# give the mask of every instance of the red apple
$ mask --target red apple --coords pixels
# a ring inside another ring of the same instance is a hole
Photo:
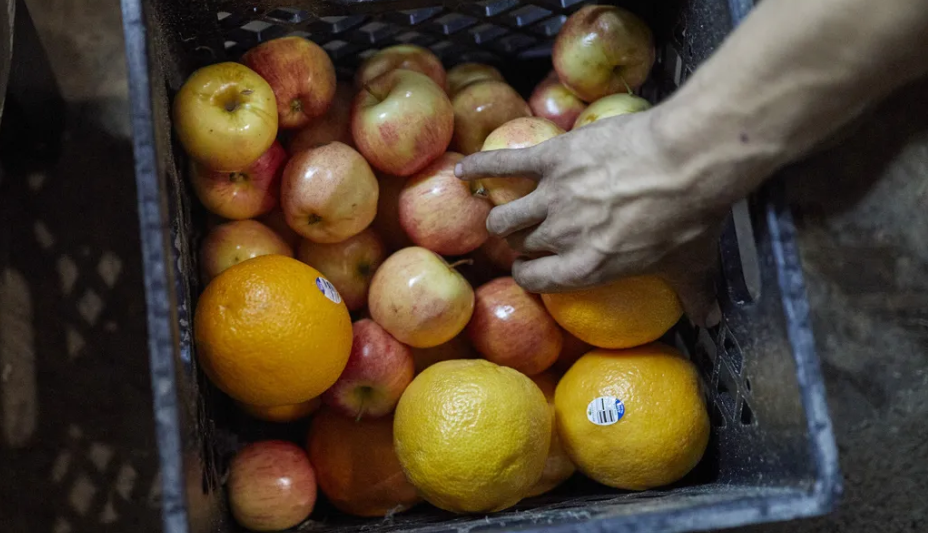
[[[400,224],[399,217],[399,197],[407,178],[385,175],[378,175],[380,190],[377,215],[373,224],[384,241],[391,253],[403,248],[414,245]]]
[[[396,176],[409,176],[419,171],[444,152],[449,144],[454,128],[454,113],[444,90],[425,75],[410,70],[398,69],[386,73],[368,82],[353,101],[351,124],[353,137],[359,150],[372,165],[383,172]]]
[[[581,113],[577,117],[573,127],[575,129],[605,118],[643,111],[652,107],[648,101],[640,97],[626,93],[619,93],[604,97],[592,103]]]
[[[350,85],[343,83],[338,83],[332,104],[324,115],[314,120],[296,132],[290,140],[287,151],[292,155],[298,152],[313,148],[336,141],[352,146],[354,141],[351,136],[350,123],[351,103],[354,96],[354,92]]]
[[[429,348],[411,348],[412,354],[415,364],[416,373],[420,372],[432,365],[442,361],[457,359],[473,359],[479,356],[471,345],[465,334],[462,333],[445,343]]]
[[[277,135],[278,123],[276,100],[272,88],[259,74],[239,63],[225,62],[204,67],[194,72],[185,82],[174,98],[172,116],[174,127],[180,142],[189,156],[207,169],[223,171],[237,171],[248,167],[270,148]]]
[[[386,255],[385,247],[381,239],[370,227],[363,231],[341,242],[329,244],[323,244],[305,240],[301,243],[297,255],[299,260],[319,270],[335,287],[345,302],[350,312],[358,310],[366,305],[369,286],[374,273],[383,261]]]
[[[553,46],[552,61],[561,83],[581,99],[587,102],[592,102],[608,95],[636,89],[646,81],[656,57],[652,33],[646,24],[634,14],[620,7],[601,5],[589,5],[582,8],[569,17],[562,27]]]
[[[429,77],[440,87],[445,91],[447,87],[446,73],[441,61],[428,49],[412,44],[399,44],[382,49],[366,59],[358,68],[355,75],[355,87],[360,90],[368,83],[379,76],[396,69],[403,69],[418,72]]]
[[[293,257],[293,249],[270,228],[254,220],[242,220],[224,223],[217,226],[208,233],[202,242],[200,263],[204,282],[208,282],[223,271],[232,266],[255,257],[275,254]]]
[[[549,314],[538,296],[526,292],[510,276],[487,282],[475,291],[476,301],[473,316],[465,331],[473,345],[487,360],[500,365],[511,367],[529,376],[543,372],[556,361],[561,350],[563,339],[560,328]]]
[[[292,229],[288,224],[285,216],[282,210],[278,208],[256,219],[271,229],[286,242],[291,249],[296,250],[303,238]]]
[[[565,132],[550,120],[537,117],[525,117],[512,120],[500,126],[487,136],[481,151],[525,148],[539,144]],[[476,181],[478,186],[483,188],[491,202],[495,205],[501,205],[526,195],[534,190],[536,186],[536,181],[529,177],[510,176],[503,178],[488,177]]]
[[[578,98],[559,81],[555,72],[553,72],[536,87],[528,101],[529,105],[534,116],[545,118],[551,121],[563,130],[568,131],[573,127],[577,117],[585,109],[587,104]]]
[[[415,366],[410,348],[400,342],[374,321],[369,319],[363,319],[354,323],[352,349],[347,365],[338,380],[322,396],[323,403],[339,413],[359,420],[363,417],[382,417],[392,413],[403,392],[412,380],[415,373]]]
[[[337,243],[359,233],[370,225],[375,216],[378,198],[378,183],[370,167],[361,155],[349,146],[336,141],[316,148],[298,153],[292,157],[284,170],[281,191],[281,204],[289,226],[303,237],[319,243]]]
[[[511,248],[506,240],[491,234],[481,248],[482,252],[494,267],[508,272],[512,270],[513,263],[520,254]]]
[[[434,252],[420,247],[410,247],[399,251],[388,258],[377,271],[371,284],[368,301],[369,308],[372,318],[398,340],[410,346],[418,348],[429,348],[449,341],[463,330],[473,313],[474,297],[473,289],[463,276]]]
[[[454,136],[452,142],[453,149],[465,155],[469,155],[479,151],[488,135],[498,127],[516,118],[531,116],[531,111],[527,103],[511,86],[502,81],[486,80],[468,84],[454,96],[452,103],[454,114]]]
[[[460,154],[448,152],[421,171],[408,179],[399,196],[399,220],[402,228],[414,243],[442,255],[463,255],[479,247],[487,238],[486,219],[492,205],[486,197],[476,193],[471,183],[460,180],[454,174],[455,165],[464,157]]]
[[[209,170],[194,161],[191,164],[191,181],[196,196],[210,212],[225,218],[235,220],[251,218],[267,213],[278,205],[280,193],[280,176],[287,158],[286,152],[276,140],[268,150],[247,168],[237,171],[217,171]]]
[[[336,79],[334,65],[324,49],[306,38],[295,36],[290,36],[267,41],[246,52],[242,58],[243,63],[261,75],[272,87],[276,97],[280,128],[286,129],[306,126],[313,119],[321,116],[327,111],[335,95]]]
[[[239,525],[253,531],[277,531],[294,527],[308,518],[316,503],[317,491],[315,473],[304,450],[291,442],[276,440],[254,442],[246,446],[237,453],[230,463],[227,490],[231,514]]]
[[[502,74],[495,68],[486,64],[476,63],[462,63],[454,67],[447,72],[448,92],[449,96],[453,98],[461,89],[470,84],[478,81],[489,80],[504,81]]]
[[[567,331],[562,329],[563,341],[562,348],[557,360],[553,366],[553,370],[562,374],[567,372],[572,365],[581,357],[595,348],[579,339]]]

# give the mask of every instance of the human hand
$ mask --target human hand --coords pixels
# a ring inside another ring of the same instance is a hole
[[[733,199],[717,187],[726,181],[718,176],[719,169],[707,167],[697,158],[681,159],[683,151],[666,143],[655,124],[659,116],[654,110],[602,120],[530,148],[476,153],[459,162],[455,173],[465,181],[490,176],[533,175],[539,180],[537,189],[526,196],[493,209],[486,223],[490,233],[506,238],[512,248],[523,254],[513,266],[513,277],[524,289],[541,294],[594,287],[628,275],[658,274],[675,288],[689,317],[700,324],[716,323],[721,317],[715,299],[713,275],[718,261],[717,244],[722,219]]]

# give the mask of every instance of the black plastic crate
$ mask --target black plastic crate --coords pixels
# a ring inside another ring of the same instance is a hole
[[[206,64],[233,58],[263,40],[296,33],[314,39],[330,53],[340,74],[347,75],[372,50],[403,41],[430,47],[449,67],[461,61],[483,61],[501,68],[510,83],[525,94],[548,72],[551,41],[564,19],[587,0],[263,0],[122,0],[127,50],[156,425],[163,479],[164,530],[169,533],[238,531],[226,510],[221,481],[228,457],[243,440],[276,435],[273,428],[239,425],[234,408],[197,372],[190,321],[199,289],[195,254],[204,217],[184,180],[185,158],[172,139],[169,100],[192,70]],[[691,357],[702,373],[713,427],[705,459],[685,478],[670,488],[634,493],[609,489],[577,476],[552,492],[490,516],[456,516],[425,505],[381,521],[343,516],[321,503],[303,531],[407,531],[548,530],[585,532],[663,532],[704,530],[823,514],[831,509],[841,489],[836,453],[819,365],[815,353],[793,222],[777,180],[750,199],[735,206],[722,238],[720,298],[724,319],[715,329],[700,329],[683,320],[668,337]],[[653,101],[664,99],[711,53],[752,6],[751,0],[618,0],[650,23],[659,44],[658,61],[642,94]]]

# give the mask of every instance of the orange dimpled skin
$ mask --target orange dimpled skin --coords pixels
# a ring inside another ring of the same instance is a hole
[[[682,306],[674,290],[663,280],[654,276],[635,276],[621,279],[605,286],[574,292],[542,295],[542,299],[549,312],[560,326],[581,340],[596,347],[614,349],[635,347],[657,340],[679,320],[683,313]]]
[[[238,401],[258,406],[274,406],[304,402],[319,395],[336,381],[348,361],[352,342],[352,329],[349,313],[344,303],[318,271],[292,258],[276,255],[269,255],[251,259],[227,269],[210,283],[201,296],[195,313],[194,328],[199,363],[215,385]]]

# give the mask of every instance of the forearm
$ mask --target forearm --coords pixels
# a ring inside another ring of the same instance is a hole
[[[924,40],[928,32],[928,1],[917,0],[764,0],[718,50],[669,101],[655,110],[654,125],[658,139],[671,145],[679,163],[690,168],[683,173],[701,181],[692,185],[695,193],[722,203],[734,201],[756,187],[775,170],[798,157],[857,115],[862,109],[904,83],[928,71],[928,57],[924,52]],[[709,171],[725,167],[727,172]]]

